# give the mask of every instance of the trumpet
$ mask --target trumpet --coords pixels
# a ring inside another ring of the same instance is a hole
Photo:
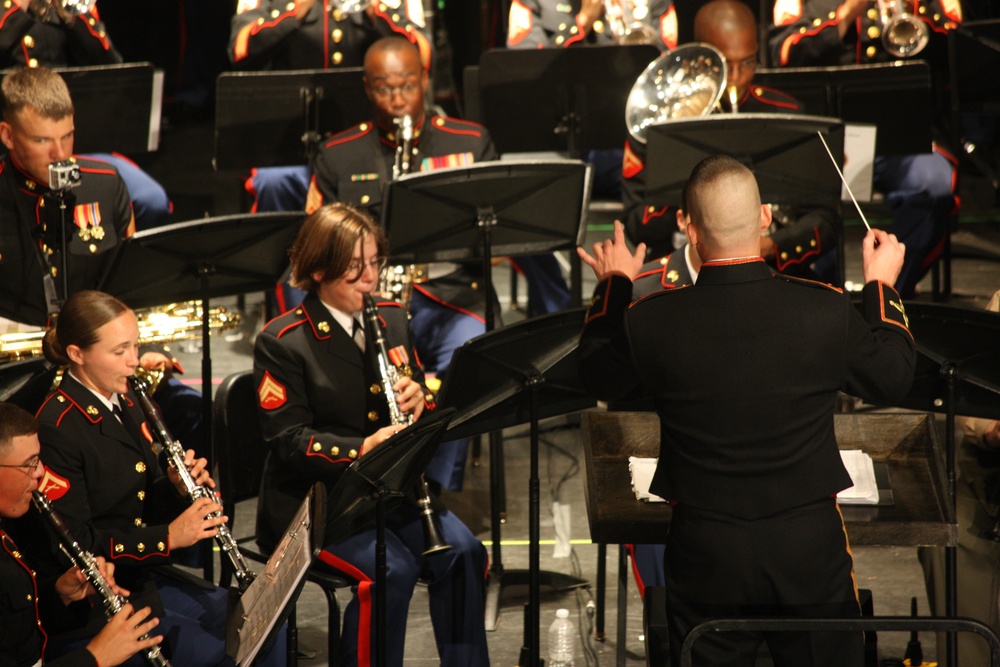
[[[28,12],[44,22],[61,22],[69,24],[78,16],[91,12],[96,4],[96,0],[30,0],[28,7]]]
[[[898,58],[907,58],[915,56],[927,46],[930,34],[927,25],[917,17],[907,11],[903,0],[876,0],[877,7],[882,25],[882,39],[884,47],[888,53]]]
[[[372,295],[366,294],[364,298],[364,313],[367,323],[366,328],[374,338],[378,367],[383,383],[383,389],[390,413],[390,420],[393,425],[406,426],[412,424],[413,419],[411,414],[404,414],[396,400],[396,396],[393,387],[403,375],[410,375],[409,367],[400,368],[391,363],[385,339],[380,326],[376,303]],[[421,555],[427,555],[452,548],[444,539],[438,517],[432,506],[426,479],[422,474],[417,486],[417,502],[421,509],[421,517],[425,548]]]
[[[606,0],[605,5],[605,13],[608,29],[615,42],[620,45],[643,44],[654,44],[659,41],[659,37],[654,29],[644,21],[649,14],[649,0]]]

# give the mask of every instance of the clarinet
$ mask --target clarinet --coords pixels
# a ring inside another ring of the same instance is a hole
[[[398,404],[393,386],[400,380],[402,374],[407,374],[390,362],[386,342],[378,318],[376,302],[370,294],[365,294],[364,299],[364,314],[368,324],[367,328],[374,338],[378,368],[382,381],[392,425],[407,426],[413,423],[412,414],[404,414]],[[421,517],[425,546],[422,555],[427,555],[452,548],[444,539],[439,519],[432,506],[426,479],[422,474],[416,488],[418,504],[421,510]]]
[[[136,395],[147,420],[157,432],[160,440],[164,446],[169,465],[177,470],[189,498],[193,502],[201,498],[209,498],[220,505],[222,500],[212,488],[196,484],[185,463],[185,453],[181,444],[173,438],[167,429],[159,408],[147,395],[147,384],[145,380],[132,376],[129,383]],[[223,523],[218,525],[215,537],[221,551],[230,559],[240,595],[244,592],[255,579],[255,574],[248,565],[227,525]],[[221,516],[221,512],[216,512],[205,518],[214,518]]]
[[[83,549],[70,532],[60,515],[55,511],[46,495],[38,489],[32,492],[33,502],[42,515],[47,519],[60,541],[63,550],[81,571],[103,601],[106,614],[109,620],[129,601],[125,597],[114,593],[112,587],[100,571],[96,559],[92,553]],[[172,667],[168,659],[162,655],[159,645],[144,649],[144,656],[152,667]],[[140,640],[148,639],[148,635],[143,635]]]

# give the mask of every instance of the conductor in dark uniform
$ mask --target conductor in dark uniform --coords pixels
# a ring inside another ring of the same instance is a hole
[[[426,392],[407,327],[407,313],[395,302],[378,303],[378,319],[391,363],[406,367],[395,386],[386,387],[372,357],[376,333],[365,328],[364,296],[372,292],[385,265],[386,240],[380,226],[362,211],[339,203],[324,206],[306,218],[291,251],[293,282],[309,293],[302,305],[269,322],[255,342],[254,371],[262,433],[270,448],[262,478],[257,527],[258,542],[266,549],[273,549],[311,486],[321,479],[334,494],[346,468],[403,428],[392,424],[386,392],[393,389],[400,412],[418,419],[425,408]],[[437,513],[443,538],[452,548],[426,556],[419,507],[405,500],[387,515],[387,638],[376,636],[371,600],[375,599],[375,528],[369,528],[326,547],[319,559],[355,582],[354,597],[345,610],[342,664],[367,667],[379,641],[386,641],[388,665],[400,667],[403,663],[408,607],[418,578],[429,579],[430,614],[441,663],[444,667],[488,667],[489,661],[483,619],[487,557],[485,549],[457,517],[442,507]]]
[[[666,542],[665,570],[672,663],[677,660],[684,635],[704,619],[762,616],[819,617],[860,617],[852,560],[835,494],[852,484],[839,456],[833,428],[833,407],[839,390],[875,403],[893,402],[906,394],[913,379],[916,353],[900,298],[891,286],[903,262],[904,248],[893,236],[874,229],[863,239],[864,315],[836,288],[773,273],[760,256],[759,233],[769,225],[770,209],[761,205],[756,182],[749,169],[727,156],[712,156],[696,165],[688,182],[689,235],[703,262],[695,286],[659,292],[631,304],[633,278],[643,262],[644,248],[628,251],[621,224],[616,222],[614,239],[594,244],[593,256],[580,249],[580,257],[595,270],[598,281],[580,340],[581,375],[590,392],[601,400],[614,400],[637,388],[654,401],[661,423],[659,463],[649,490],[675,504]],[[777,665],[861,665],[863,649],[861,632],[714,634],[694,644],[695,665],[752,664],[759,644],[766,640]],[[663,332],[669,327],[672,342],[665,345]]]
[[[758,58],[758,44],[756,20],[746,5],[738,0],[713,0],[699,9],[694,22],[695,41],[707,43],[719,49],[727,60],[726,90],[735,87],[735,108],[726,94],[720,102],[722,112],[801,114],[803,109],[797,100],[779,90],[752,84]],[[774,209],[774,225],[761,239],[761,255],[781,273],[833,281],[839,225],[835,211],[825,207],[780,207]],[[622,199],[625,211],[624,221],[629,238],[634,243],[644,242],[652,259],[668,254],[673,248],[674,224],[674,208],[648,194],[646,190],[646,145],[628,135],[622,165]],[[814,264],[824,255],[819,265]]]

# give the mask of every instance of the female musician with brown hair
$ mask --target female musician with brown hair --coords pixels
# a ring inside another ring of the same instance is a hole
[[[83,548],[116,564],[118,581],[131,591],[135,604],[149,604],[161,620],[156,632],[165,635],[164,651],[175,665],[208,666],[233,664],[225,655],[226,593],[221,588],[184,583],[149,569],[153,565],[168,565],[171,551],[213,537],[226,516],[208,517],[222,507],[205,497],[190,504],[176,470],[161,471],[151,432],[128,382],[138,364],[138,328],[136,316],[125,304],[104,293],[84,290],[71,296],[63,306],[56,325],[46,333],[44,349],[49,361],[67,367],[59,389],[48,397],[39,412],[41,454],[47,468],[39,485]],[[86,632],[51,638],[49,653],[56,655],[86,641],[105,622],[100,608],[94,609]],[[214,486],[203,459],[195,459],[193,450],[187,450],[185,462],[197,484]],[[283,646],[270,654],[283,659]],[[48,535],[46,528],[35,528],[36,535]],[[41,567],[60,567],[54,561]],[[259,664],[280,664],[273,659]]]
[[[262,431],[270,449],[265,465],[258,508],[258,543],[273,549],[311,485],[320,479],[336,495],[336,484],[351,463],[388,439],[400,426],[392,426],[386,392],[393,390],[401,413],[418,418],[424,408],[423,372],[416,363],[405,311],[395,302],[377,304],[378,331],[355,335],[355,329],[363,329],[364,298],[375,289],[387,253],[384,233],[372,218],[358,209],[339,203],[322,207],[305,219],[291,250],[292,284],[309,292],[302,305],[269,322],[255,342],[254,373]],[[489,663],[484,624],[486,550],[459,519],[444,509],[438,512],[442,536],[452,548],[426,556],[419,508],[406,501],[388,513],[386,534],[387,568],[386,604],[387,638],[376,637],[371,602],[375,597],[375,531],[373,527],[327,546],[318,559],[356,581],[354,597],[344,612],[342,663],[367,666],[379,641],[386,641],[389,666],[399,667],[403,662],[408,605],[418,578],[429,579],[430,614],[443,667],[486,667]],[[412,378],[406,375],[388,387],[374,365],[371,353],[379,336],[385,340],[388,357],[411,366]]]

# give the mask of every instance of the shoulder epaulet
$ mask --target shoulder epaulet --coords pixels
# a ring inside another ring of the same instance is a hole
[[[81,173],[104,175],[118,175],[117,169],[110,163],[104,160],[93,158],[85,158],[75,155],[71,159],[78,164]]]
[[[773,277],[783,280],[787,282],[809,287],[822,288],[837,293],[843,293],[843,289],[825,282],[798,277],[780,273],[775,273]]]
[[[54,416],[53,423],[58,427],[66,416],[75,410],[81,413],[86,419],[92,423],[97,423],[100,421],[99,412],[92,406],[84,407],[75,401],[62,390],[58,390],[49,395],[37,412],[36,416],[40,418],[43,413],[48,411],[52,411]]]
[[[486,131],[485,127],[475,122],[444,116],[437,115],[430,118],[429,121],[433,126],[443,131],[456,134],[461,134],[473,136],[483,136]]]
[[[674,294],[693,286],[689,283],[678,285],[670,289],[666,289],[654,292],[641,296],[633,301],[628,307],[631,308],[636,305],[652,298],[657,298],[669,294]]]
[[[366,121],[331,136],[323,146],[327,148],[355,140],[368,134],[373,130],[374,123]]]
[[[802,104],[796,99],[790,95],[777,89],[756,85],[750,88],[751,95],[760,102],[780,110],[795,111],[802,111]]]
[[[264,326],[263,331],[275,336],[275,338],[279,338],[286,333],[294,328],[307,322],[308,320],[301,306],[299,306],[280,315],[272,319]]]

